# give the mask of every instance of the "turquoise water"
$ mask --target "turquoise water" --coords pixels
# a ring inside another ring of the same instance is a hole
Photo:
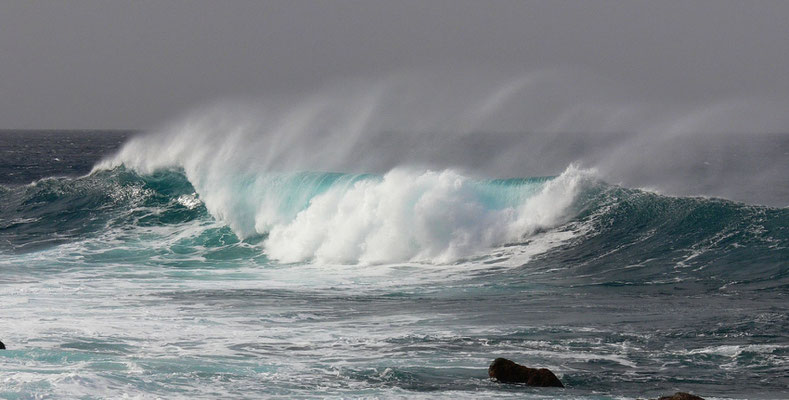
[[[559,176],[494,180],[478,178],[453,170],[399,169],[380,174],[305,172],[194,174],[179,167],[143,172],[123,165],[99,168],[86,175],[43,179],[31,184],[5,181],[0,189],[0,337],[9,349],[0,353],[0,398],[216,398],[220,397],[325,398],[533,398],[600,399],[654,397],[684,390],[710,398],[789,398],[789,210],[737,203],[721,199],[672,197],[608,184],[573,166]],[[567,388],[531,388],[490,382],[486,366],[498,356],[554,371]]]

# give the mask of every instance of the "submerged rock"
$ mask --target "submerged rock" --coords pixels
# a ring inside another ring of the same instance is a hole
[[[507,383],[524,383],[529,386],[550,387],[564,387],[560,380],[549,370],[545,368],[538,369],[525,367],[505,358],[498,358],[493,361],[488,370],[490,378],[495,379],[500,382]]]
[[[703,398],[688,393],[682,392],[678,392],[673,395],[660,397],[658,400],[704,400]]]

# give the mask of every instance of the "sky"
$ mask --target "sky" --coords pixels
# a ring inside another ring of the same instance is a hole
[[[789,82],[789,2],[752,0],[570,1],[367,0],[291,1],[21,1],[0,1],[0,128],[143,129],[163,122],[191,108],[219,98],[273,96],[313,91],[330,83],[362,76],[383,76],[405,70],[473,68],[481,74],[498,69],[529,71],[563,68],[574,69],[619,85],[647,100],[662,103],[706,102],[729,97],[787,98]]]

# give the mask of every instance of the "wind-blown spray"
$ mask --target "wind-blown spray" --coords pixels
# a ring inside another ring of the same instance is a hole
[[[748,146],[720,120],[748,108],[730,104],[720,113],[716,107],[681,118],[676,111],[650,112],[640,105],[619,106],[612,100],[590,96],[591,87],[573,84],[571,74],[541,72],[504,80],[475,81],[419,75],[340,85],[303,98],[243,103],[226,102],[200,109],[167,127],[132,139],[118,154],[99,165],[98,169],[123,165],[145,174],[168,168],[182,169],[210,213],[242,237],[268,235],[265,245],[270,256],[287,261],[310,259],[373,262],[404,260],[447,260],[462,257],[484,248],[519,240],[540,228],[553,226],[565,217],[590,173],[582,168],[597,167],[604,179],[631,186],[652,188],[670,193],[742,196],[756,184],[768,186],[752,196],[753,201],[780,202],[786,189],[774,182],[788,166],[780,163],[735,157],[739,154],[758,154],[773,162],[785,157],[786,136],[773,133],[783,121],[761,121]],[[550,183],[514,185],[505,191],[521,191],[516,200],[490,205],[491,179],[541,175],[560,176]],[[705,131],[716,126],[719,133]]]

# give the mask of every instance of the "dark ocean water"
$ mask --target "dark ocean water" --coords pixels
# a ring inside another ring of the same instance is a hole
[[[0,183],[7,185],[20,184],[27,184],[45,177],[62,176],[80,176],[90,172],[94,164],[103,157],[116,151],[126,139],[135,133],[130,131],[60,131],[0,130]]]
[[[0,337],[9,349],[0,353],[0,398],[207,398],[230,397],[329,398],[531,398],[598,399],[655,397],[685,390],[711,399],[789,399],[789,210],[708,198],[673,197],[607,184],[589,172],[571,167],[558,176],[480,180],[452,170],[397,169],[383,174],[351,174],[304,171],[270,173],[207,162],[195,164],[183,158],[174,167],[149,154],[177,149],[178,142],[132,143],[114,157],[131,132],[11,132],[0,133]],[[487,365],[498,356],[554,371],[567,388],[544,389],[498,384],[487,379]],[[151,156],[153,169],[138,160]]]

